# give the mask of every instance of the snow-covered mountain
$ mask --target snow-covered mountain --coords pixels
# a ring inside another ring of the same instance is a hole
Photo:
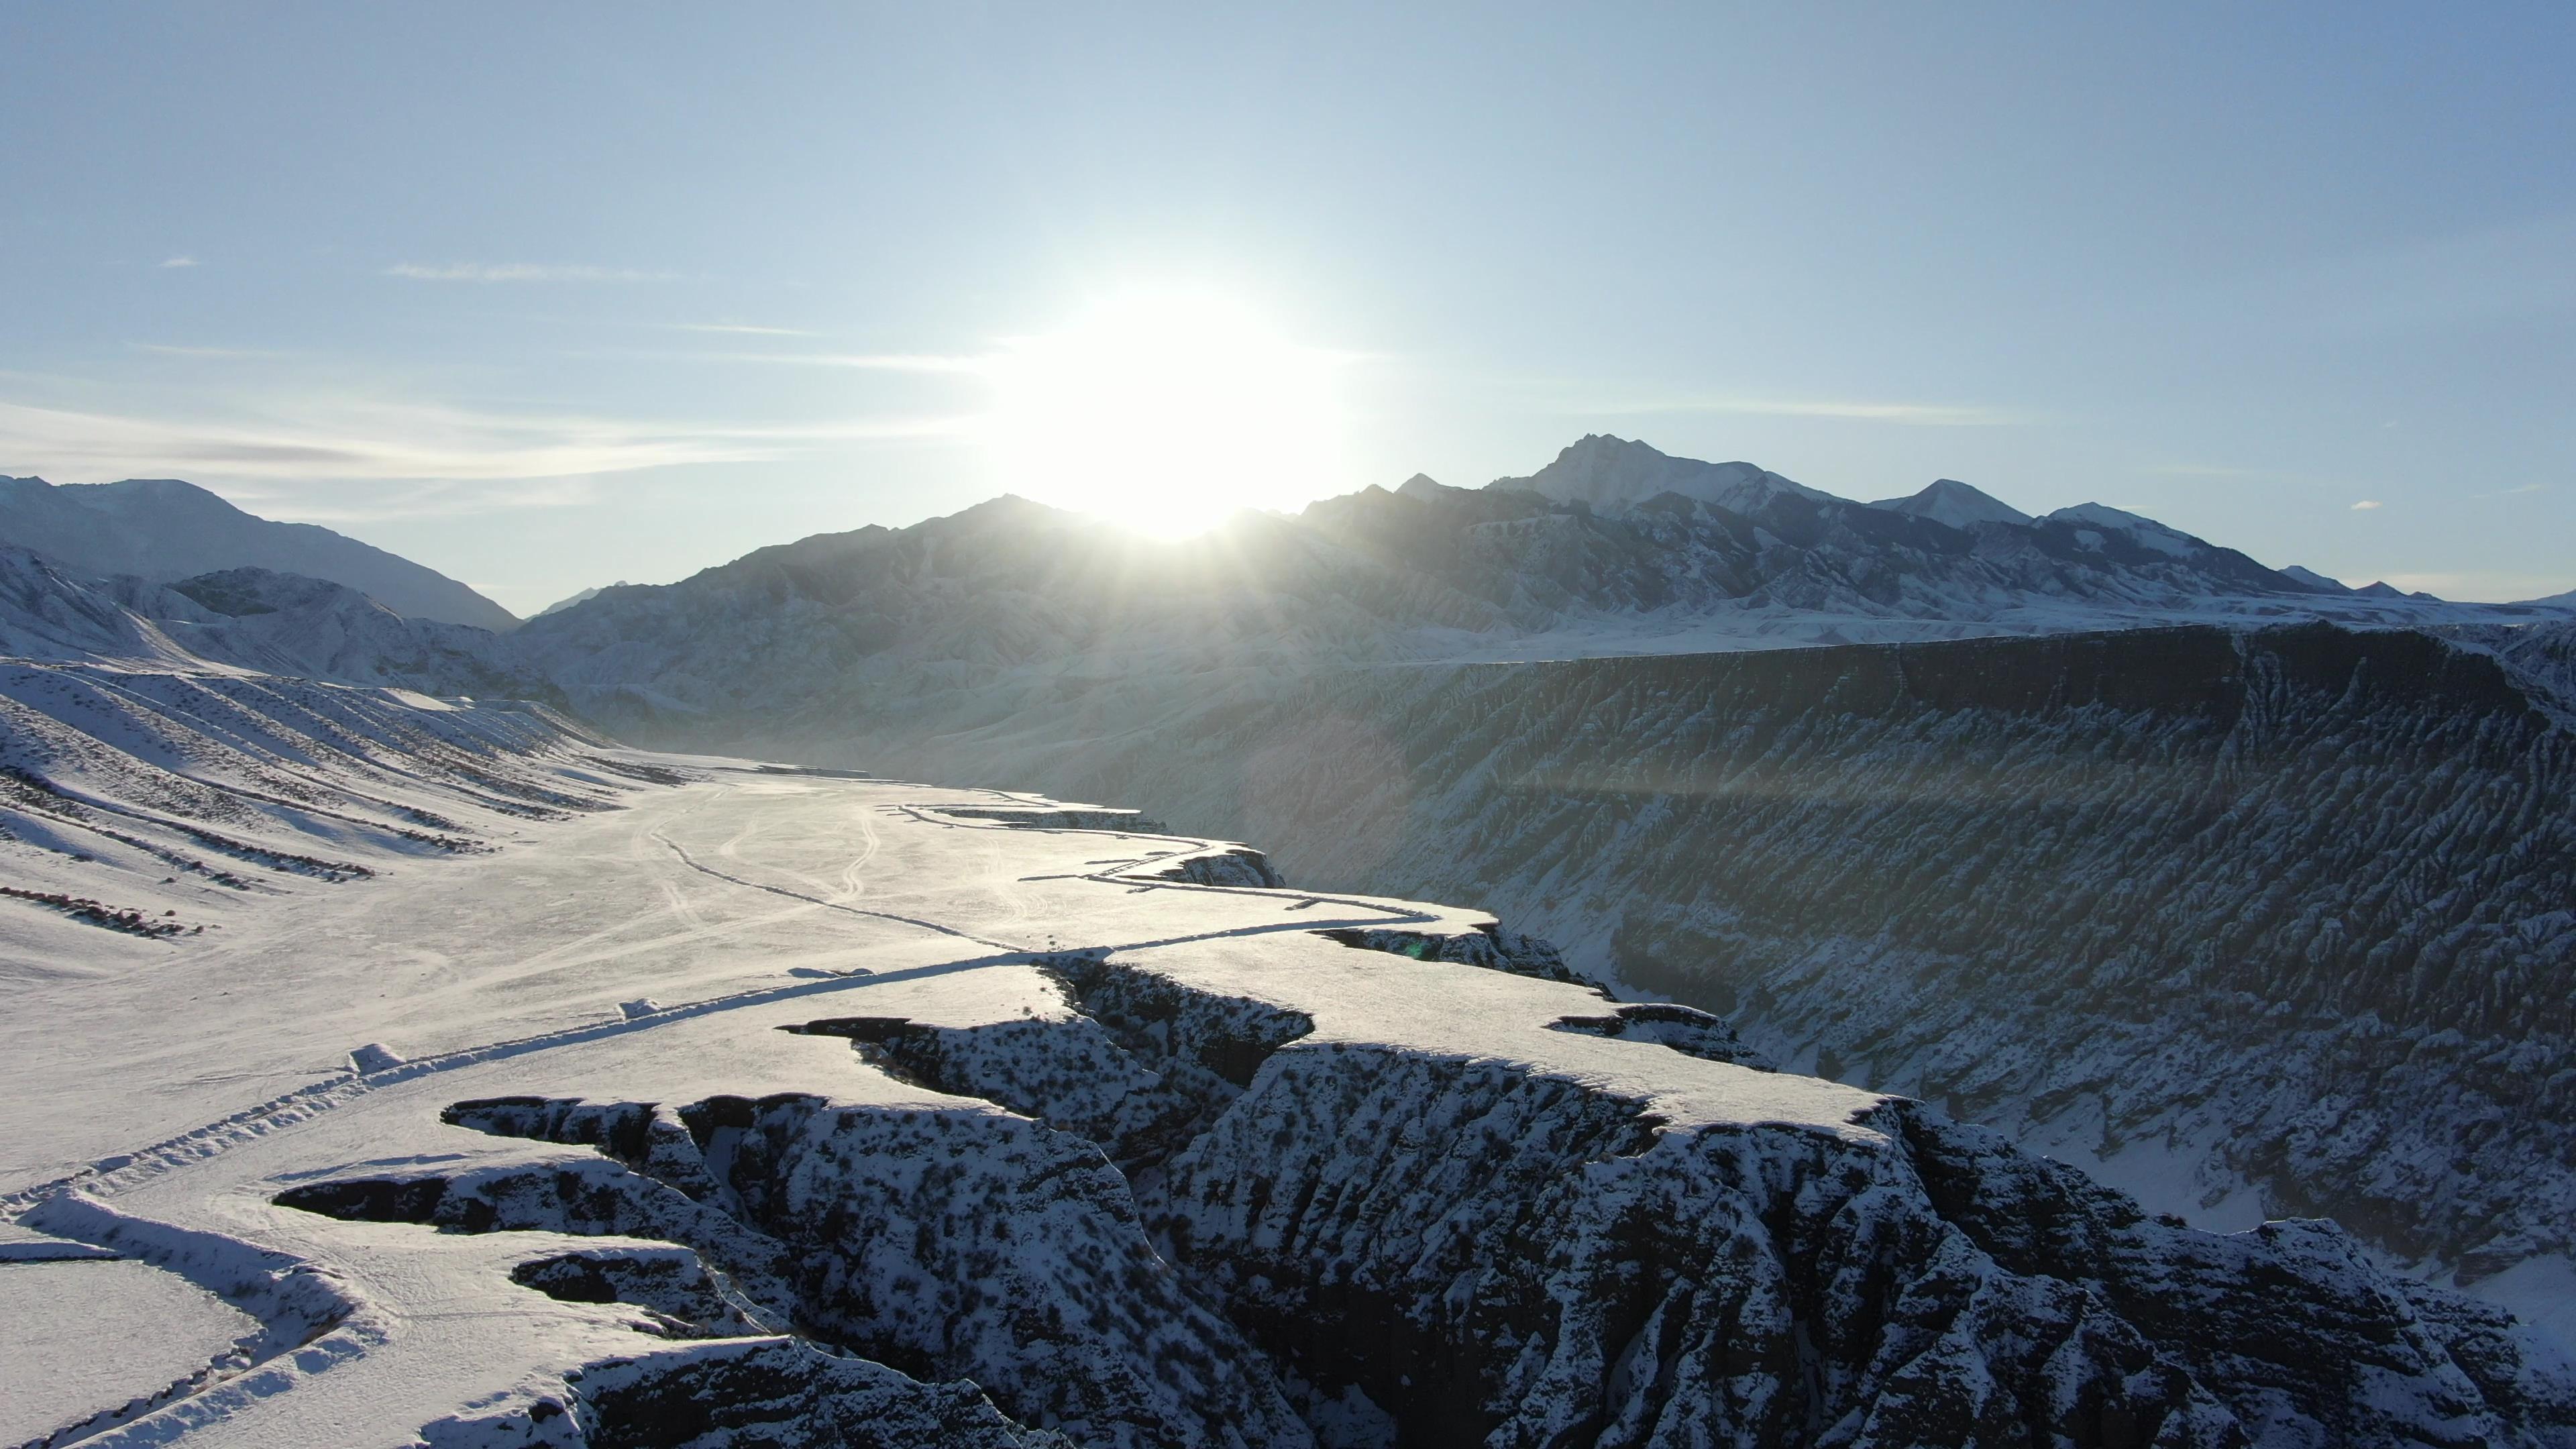
[[[1938,479],[1913,496],[1876,501],[1870,506],[1926,518],[1963,530],[1979,523],[2031,524],[2032,517],[1967,484],[1953,479]]]
[[[498,695],[560,702],[560,692],[524,664],[510,637],[467,626],[407,618],[340,584],[258,569],[234,569],[159,585],[133,576],[83,580],[24,549],[0,545],[0,654],[55,662],[104,660],[167,668],[228,666],[303,679],[404,687],[438,695]]]
[[[135,480],[99,485],[55,485],[31,478],[0,478],[0,543],[34,550],[70,573],[87,576],[131,575],[162,582],[248,566],[328,580],[356,590],[407,616],[502,631],[516,627],[517,617],[465,585],[407,559],[316,525],[274,522],[245,512],[205,489],[173,479]]]
[[[1750,467],[1667,458],[1642,444],[1594,436],[1531,478],[1460,490],[1423,478],[1316,503],[1294,518],[1247,516],[1209,538],[1169,545],[1011,497],[900,530],[873,527],[766,548],[673,585],[618,588],[548,616],[513,637],[582,710],[614,729],[726,748],[755,739],[825,739],[856,693],[936,704],[962,689],[993,690],[982,707],[1004,714],[1072,679],[1160,679],[1399,660],[1554,657],[2058,632],[2209,620],[2255,624],[2302,617],[2403,624],[2513,621],[2536,612],[2331,593],[2153,521],[2092,504],[2034,520],[1972,519],[1962,528],[1923,512],[1836,500]],[[1934,485],[1925,508],[1970,509],[1967,490]]]
[[[1668,456],[1641,442],[1594,433],[1563,450],[1558,458],[1532,476],[1495,480],[1490,489],[1536,493],[1559,502],[1579,503],[1600,511],[1627,511],[1669,494],[1743,514],[1760,513],[1773,499],[1785,496],[1819,502],[1841,501],[1747,462],[1713,463]]]
[[[619,580],[609,585],[584,588],[541,609],[529,617],[534,618],[556,613],[597,596],[609,588],[628,587],[626,581]]]

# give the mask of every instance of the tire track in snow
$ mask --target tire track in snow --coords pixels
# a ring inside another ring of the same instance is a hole
[[[781,1001],[987,967],[1026,964],[1056,953],[990,940],[932,921],[830,902],[711,869],[655,828],[646,832],[691,869],[729,883],[820,907],[916,927],[986,947],[996,954],[864,976],[795,981],[619,1018],[425,1056],[382,1069],[316,1082],[143,1148],[95,1160],[75,1173],[0,1196],[0,1221],[14,1221],[51,1198],[76,1190],[106,1197],[292,1127],[386,1087],[426,1076],[564,1047],[582,1045],[683,1020]],[[1255,887],[1220,886],[1127,876],[1113,870],[1069,877],[1103,884],[1286,900],[1301,908],[1321,903],[1366,910],[1367,915],[1253,924],[1085,948],[1110,954],[1285,932],[1307,933],[1435,922],[1438,915],[1382,901]],[[941,818],[905,804],[898,808],[923,823],[959,828],[1038,829],[1046,833],[1168,840],[1210,851],[1223,843],[1069,827],[1025,827]],[[877,853],[873,829],[865,826],[871,840],[860,863]]]

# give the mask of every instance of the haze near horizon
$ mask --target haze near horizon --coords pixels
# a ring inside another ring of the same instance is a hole
[[[1005,490],[1179,534],[1237,507],[1282,508],[1423,472],[1457,485],[1530,472],[1585,432],[1639,437],[1676,456],[1749,460],[1841,496],[1878,499],[1954,476],[2030,513],[2093,500],[2141,512],[2264,560],[2469,599],[2525,598],[2576,587],[2567,468],[2576,359],[2576,179],[2562,160],[2576,19],[2537,7],[2438,16],[2378,7],[2105,14],[1987,6],[1931,12],[1380,15],[1347,7],[1251,22],[1141,6],[1105,18],[1026,11],[780,11],[767,27],[592,9],[14,11],[0,23],[7,78],[0,253],[21,287],[0,325],[0,472],[71,482],[177,475],[268,517],[323,523],[461,578],[521,614],[610,579],[664,580],[794,536],[948,513]]]

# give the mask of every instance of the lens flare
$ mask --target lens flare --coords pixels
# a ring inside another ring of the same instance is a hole
[[[1129,296],[1093,307],[1060,331],[1007,344],[987,366],[996,394],[986,436],[1004,487],[1033,499],[1096,514],[1166,538],[1203,532],[1242,508],[1285,508],[1340,488],[1342,415],[1335,355],[1288,341],[1251,310],[1222,299],[1190,295]]]

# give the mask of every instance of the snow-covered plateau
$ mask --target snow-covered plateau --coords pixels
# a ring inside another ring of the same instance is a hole
[[[1714,1018],[1676,1006],[1623,1006],[1561,976],[1552,951],[1471,911],[1285,886],[1256,853],[1087,806],[602,747],[567,731],[493,744],[480,766],[396,779],[273,728],[270,790],[300,780],[353,817],[362,798],[446,813],[503,848],[459,853],[273,802],[264,833],[332,834],[363,875],[247,865],[251,891],[110,855],[39,801],[58,844],[10,843],[12,858],[84,842],[101,897],[184,904],[220,931],[167,938],[46,911],[1,915],[12,979],[0,1055],[14,1125],[0,1163],[3,1316],[86,1346],[77,1406],[28,1357],[5,1366],[12,1442],[241,1445],[2561,1444],[2576,1434],[2576,1379],[2499,1311],[2387,1272],[2333,1225],[2291,1220],[2223,1236],[2190,1229],[1920,1103],[1769,1068]],[[101,818],[143,794],[134,764],[54,756],[40,777]],[[604,806],[538,820],[488,782],[502,773]],[[178,830],[219,807],[171,794],[157,805]],[[206,788],[245,800],[244,765]]]

